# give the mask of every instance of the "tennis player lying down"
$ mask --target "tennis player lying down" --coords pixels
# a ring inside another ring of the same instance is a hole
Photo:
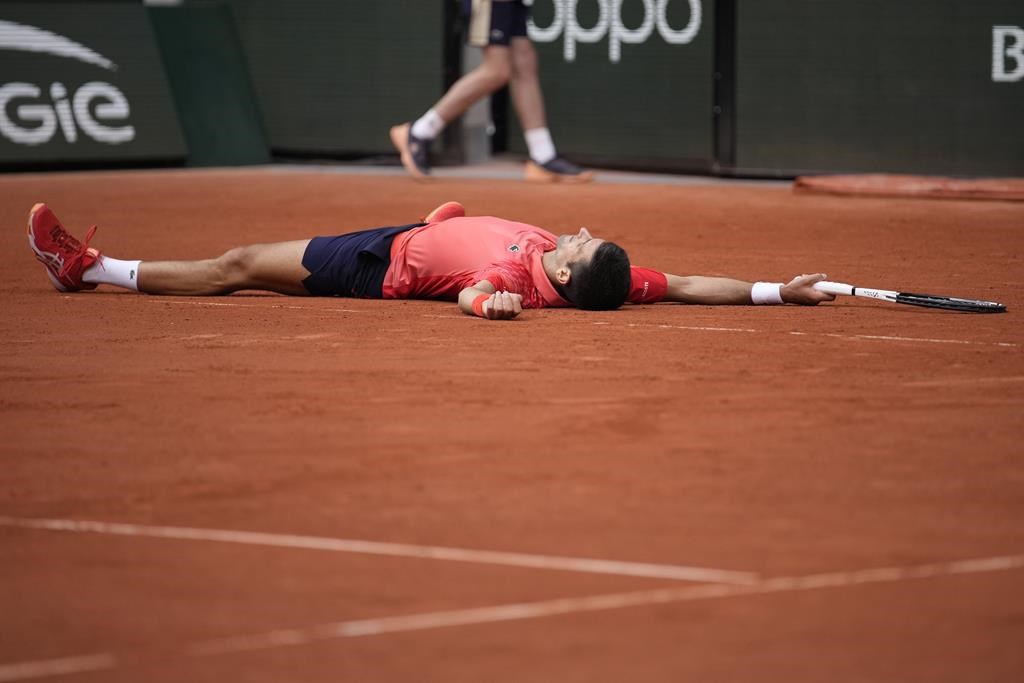
[[[222,295],[241,290],[264,290],[295,296],[339,296],[392,299],[418,298],[457,301],[462,312],[492,320],[511,319],[528,308],[573,306],[590,310],[611,310],[627,302],[640,304],[667,301],[695,304],[815,304],[835,297],[814,289],[813,284],[825,279],[825,274],[800,275],[788,283],[750,283],[727,278],[673,275],[631,265],[625,251],[618,245],[592,236],[584,227],[575,235],[556,236],[536,226],[486,216],[466,217],[462,204],[448,201],[427,215],[420,223],[361,231],[349,234],[235,248],[214,259],[193,261],[128,261],[111,258],[88,246],[96,227],[91,227],[83,243],[66,231],[46,204],[36,204],[29,213],[28,234],[30,246],[44,266],[53,285],[60,291],[90,290],[103,283],[150,294],[181,295]]]

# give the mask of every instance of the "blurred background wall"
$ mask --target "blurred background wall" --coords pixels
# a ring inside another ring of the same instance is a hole
[[[550,123],[559,151],[583,163],[601,166],[784,178],[806,172],[901,172],[971,176],[1024,176],[1024,1],[1006,0],[535,0],[530,32],[539,52]],[[463,51],[457,0],[228,0],[179,2],[174,0],[0,0],[0,166],[7,169],[125,165],[230,165],[305,158],[392,162],[387,127],[422,114],[471,62]],[[489,125],[471,127],[495,151],[525,152],[507,94],[499,93],[490,101]],[[442,163],[480,158],[458,126],[452,126],[438,150]]]

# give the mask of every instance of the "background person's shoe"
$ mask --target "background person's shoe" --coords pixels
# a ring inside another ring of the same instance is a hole
[[[433,210],[421,220],[425,223],[432,223],[441,222],[452,218],[463,217],[467,214],[464,207],[461,203],[454,201],[450,201],[444,203]]]
[[[390,128],[390,138],[395,148],[399,152],[402,164],[411,175],[417,178],[426,178],[430,174],[429,151],[429,141],[416,138],[411,132],[411,124],[407,122]]]
[[[538,164],[531,160],[527,162],[525,172],[525,180],[532,182],[561,183],[586,183],[592,181],[594,176],[593,172],[585,170],[561,157],[557,157],[544,164]]]
[[[87,232],[84,242],[81,242],[65,230],[51,210],[44,204],[38,203],[31,209],[28,224],[28,238],[30,246],[38,259],[46,268],[47,274],[55,288],[63,292],[96,289],[96,284],[84,283],[82,279],[84,271],[98,260],[100,253],[95,249],[87,247],[96,230],[96,226],[92,226]]]

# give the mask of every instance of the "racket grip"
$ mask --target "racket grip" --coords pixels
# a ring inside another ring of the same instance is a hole
[[[854,290],[854,286],[842,283],[826,281],[814,283],[813,288],[822,292],[835,295],[853,295]]]

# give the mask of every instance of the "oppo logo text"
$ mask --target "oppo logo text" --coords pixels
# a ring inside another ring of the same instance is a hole
[[[552,0],[554,11],[552,23],[546,27],[537,26],[531,18],[528,25],[529,37],[536,42],[555,42],[560,36],[564,36],[564,57],[567,62],[575,61],[577,43],[597,43],[607,36],[609,41],[609,58],[612,63],[618,63],[621,59],[621,44],[641,44],[646,42],[656,30],[665,42],[676,45],[690,43],[698,34],[701,26],[702,8],[700,0],[688,0],[690,13],[688,23],[679,30],[669,26],[667,11],[670,0],[633,0],[642,2],[644,10],[643,19],[639,26],[632,28],[625,25],[622,18],[622,6],[626,0],[596,0],[599,12],[597,22],[591,27],[580,26],[577,10],[580,0]]]

